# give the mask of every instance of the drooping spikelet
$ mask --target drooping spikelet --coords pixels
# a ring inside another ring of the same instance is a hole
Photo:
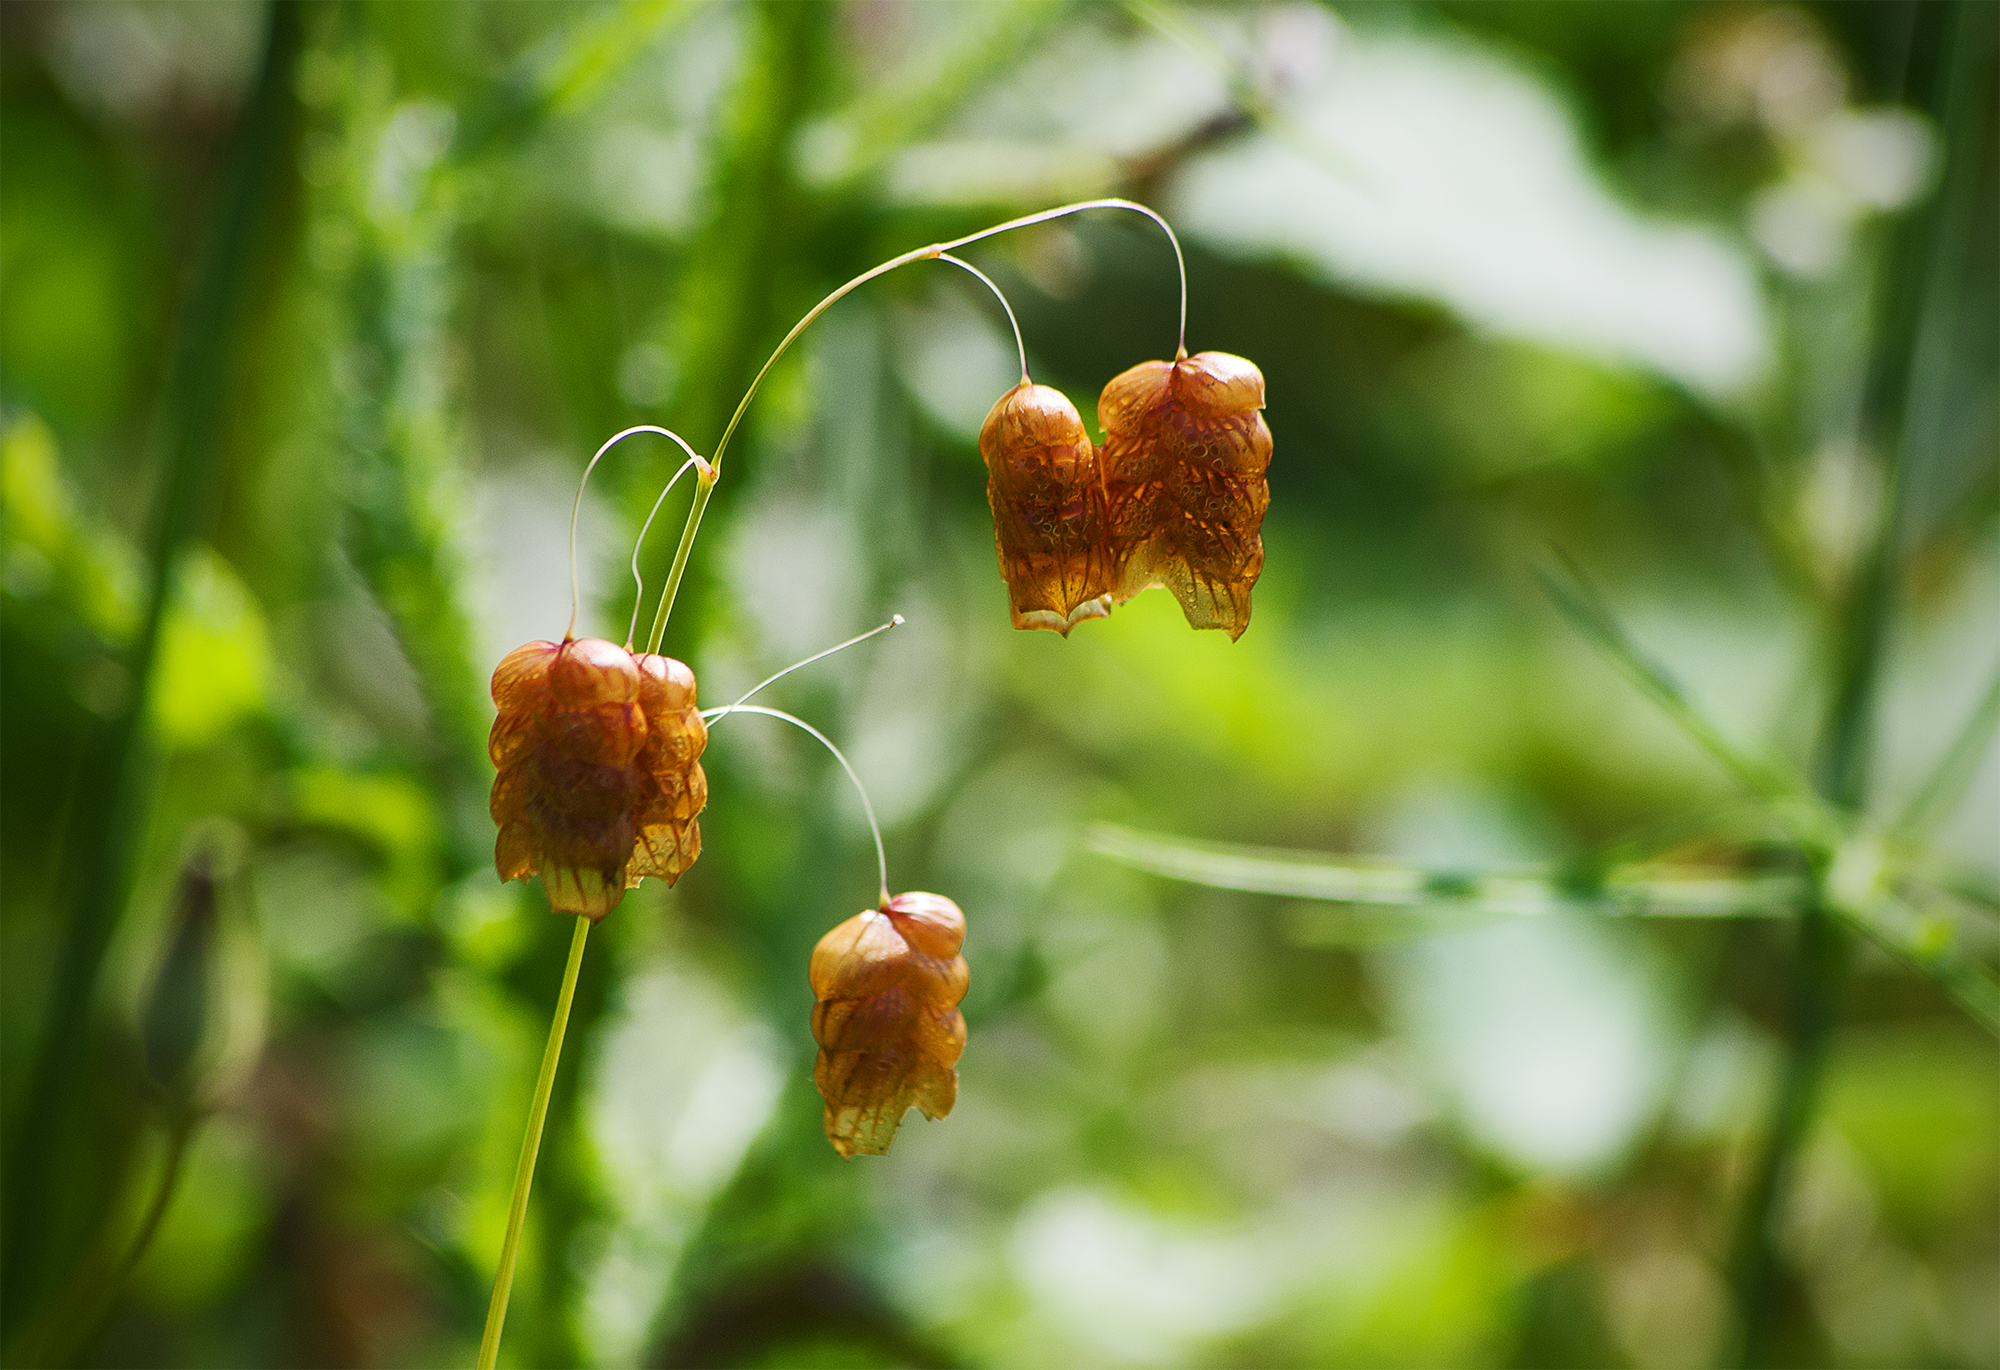
[[[916,891],[895,896],[880,909],[864,911],[824,935],[812,954],[808,975],[816,998],[811,1027],[820,1046],[814,1080],[825,1102],[823,1127],[840,1155],[886,1154],[907,1109],[914,1106],[933,1119],[949,1115],[957,1096],[956,1062],[965,1045],[966,1028],[957,1006],[967,990],[969,970],[960,952],[965,930],[963,914],[951,899]]]
[[[1260,528],[1270,498],[1265,476],[1272,455],[1272,436],[1261,415],[1265,385],[1259,368],[1245,359],[1221,352],[1205,352],[1170,363],[1155,361],[1133,367],[1107,383],[1099,402],[1099,418],[1106,440],[1099,456],[1107,491],[1113,598],[1121,603],[1154,584],[1172,591],[1193,628],[1224,628],[1235,640],[1249,624],[1252,588],[1264,564]]]
[[[656,654],[640,654],[634,658],[641,676],[639,700],[648,722],[648,735],[638,754],[639,785],[635,813],[635,846],[625,881],[627,888],[637,886],[643,876],[656,876],[673,884],[699,856],[701,839],[696,817],[706,805],[706,776],[698,761],[708,735],[696,703],[696,681],[690,668],[677,660]]]
[[[531,642],[506,656],[493,674],[492,693],[499,710],[489,738],[489,754],[497,770],[489,807],[499,829],[495,860],[502,880],[541,874],[551,909],[601,919],[645,874],[675,880],[699,854],[698,814],[706,798],[706,781],[698,762],[707,734],[695,706],[695,680],[685,665],[667,658],[634,654],[603,639]]]
[[[1075,407],[1059,391],[1024,380],[995,403],[980,431],[979,448],[989,470],[987,493],[994,520],[1000,565],[1008,586],[1013,623],[1016,628],[1048,628],[1066,635],[1077,622],[1108,613],[1109,571],[1097,453]]]

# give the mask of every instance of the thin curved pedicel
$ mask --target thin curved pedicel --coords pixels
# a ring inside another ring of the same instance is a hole
[[[846,649],[906,623],[902,615],[894,613],[889,621],[794,663],[764,679],[729,705],[703,712],[703,717],[711,723],[744,706],[748,700],[772,684],[786,676]]]
[[[1017,319],[1009,301],[997,284],[980,269],[948,252],[939,252],[937,260],[959,267],[979,280],[998,301],[1006,315],[1017,346],[1017,356],[1021,372],[1022,381],[1026,383],[1030,379],[1025,353],[1025,342]]]
[[[746,704],[741,699],[734,704],[711,710],[704,715],[704,721],[717,721],[731,713],[748,713],[778,719],[789,723],[811,735],[835,757],[858,794],[873,839],[878,860],[878,872],[882,899],[886,902],[889,898],[886,865],[886,853],[878,821],[866,790],[857,773],[842,751],[817,728],[791,714],[764,706]]]
[[[957,1093],[956,1062],[966,1042],[966,1026],[957,1008],[966,991],[970,972],[961,954],[965,919],[955,903],[943,896],[921,893],[890,895],[882,834],[865,786],[839,747],[812,725],[784,712],[741,701],[706,713],[712,723],[733,712],[777,718],[810,734],[835,757],[857,792],[875,843],[880,885],[880,905],[843,922],[818,941],[807,972],[815,997],[811,1028],[819,1047],[814,1080],[824,1100],[823,1126],[830,1142],[842,1156],[886,1153],[908,1108],[917,1107],[934,1120],[950,1113]]]
[[[1110,593],[1120,604],[1150,586],[1163,585],[1174,594],[1193,628],[1220,628],[1237,639],[1249,624],[1252,590],[1263,565],[1260,525],[1270,501],[1266,475],[1274,444],[1262,414],[1265,381],[1255,364],[1227,353],[1205,352],[1171,362],[1143,362],[1108,382],[1099,401],[1099,419],[1106,438],[1100,453],[1106,500]]]
[[[669,438],[687,452],[688,459],[668,482],[654,508],[655,513],[660,503],[690,465],[707,465],[676,432],[654,425],[635,425],[617,433],[603,443],[592,456],[580,478],[573,501],[568,533],[568,562],[572,600],[571,613],[565,636],[573,637],[580,606],[580,594],[576,547],[577,527],[581,503],[589,478],[603,457],[621,441],[636,434],[649,433]],[[646,528],[642,528],[638,542],[643,543]],[[638,576],[635,547],[634,576]],[[646,526],[650,527],[650,514]]]

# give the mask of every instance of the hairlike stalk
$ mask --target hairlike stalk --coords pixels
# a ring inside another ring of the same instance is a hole
[[[854,769],[840,749],[821,732],[808,723],[790,714],[763,706],[738,703],[703,712],[704,720],[717,720],[731,712],[759,714],[788,722],[808,733],[821,743],[838,761],[857,791],[871,830],[877,854],[881,906],[886,907],[891,900],[886,872],[886,855],[880,828],[866,790]],[[899,615],[892,623],[873,631],[879,632],[901,620]]]
[[[572,599],[572,610],[565,637],[573,637],[580,606],[580,595],[576,548],[576,535],[581,502],[589,478],[598,463],[612,448],[627,437],[640,433],[651,433],[669,438],[687,452],[691,463],[698,463],[702,460],[684,440],[670,430],[652,425],[637,425],[621,431],[603,443],[590,460],[580,478],[573,504],[568,539],[568,557]],[[685,464],[662,492],[661,500],[686,469]],[[635,576],[637,575],[635,548]],[[642,529],[640,541],[645,537]]]
[[[1178,240],[1164,218],[1147,206],[1122,198],[1110,197],[1078,202],[1010,220],[962,237],[918,248],[884,262],[855,277],[828,294],[794,325],[755,375],[727,425],[711,459],[713,472],[698,490],[669,579],[660,601],[646,650],[657,652],[714,481],[719,479],[724,452],[767,374],[804,330],[834,304],[864,284],[914,262],[943,259],[950,252],[989,237],[1093,209],[1114,208],[1140,213],[1162,227],[1174,250],[1181,289],[1176,357],[1185,357],[1185,329],[1187,302],[1185,261]],[[971,270],[970,266],[953,258],[952,263]],[[1025,375],[1025,351],[1021,350]]]
[[[997,299],[1008,317],[1016,342],[1023,384],[1030,380],[1026,361],[1023,336],[1011,304],[997,285],[984,273],[964,260],[949,253],[940,253],[938,260],[960,267],[981,281]]]
[[[578,916],[535,1090],[516,1171],[504,1241],[477,1363],[479,1370],[494,1370],[517,1260],[534,1170],[590,924],[589,918]]]
[[[901,626],[907,621],[899,614],[895,614],[890,621],[799,661],[768,677],[741,696],[731,705],[705,712],[704,718],[718,719],[740,708],[751,698],[783,677],[895,627]]]

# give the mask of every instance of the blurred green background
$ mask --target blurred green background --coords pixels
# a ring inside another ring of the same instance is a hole
[[[1014,360],[994,301],[962,273],[914,265],[841,302],[775,370],[731,453],[666,640],[711,703],[896,611],[910,622],[771,691],[847,747],[885,823],[892,888],[943,891],[967,912],[970,1040],[955,1114],[907,1123],[889,1158],[840,1162],[820,1134],[804,959],[819,934],[873,899],[873,847],[840,771],[795,732],[743,715],[715,729],[703,859],[671,892],[649,881],[592,938],[543,1151],[503,1365],[2000,1365],[2000,1050],[1943,987],[1824,911],[1851,880],[1693,742],[1552,606],[1535,573],[1568,555],[1733,746],[1798,766],[1846,833],[1884,830],[1949,758],[1917,814],[1861,881],[1930,880],[1914,943],[1990,967],[2000,895],[2000,768],[1989,712],[2000,615],[1994,6],[1919,3],[1097,6],[1035,3],[6,4],[0,12],[0,447],[4,447],[4,1352],[12,1364],[312,1366],[470,1364],[568,924],[492,871],[485,679],[507,649],[565,626],[564,516],[584,459],[619,427],[660,422],[707,452],[761,358],[822,293],[885,257],[1073,198],[1127,194],[1165,212],[1188,248],[1188,346],[1241,352],[1264,369],[1277,448],[1254,622],[1241,642],[1188,630],[1163,592],[1061,638],[1010,631],[974,439]],[[1430,871],[1589,870],[1637,857],[1799,882],[1806,904],[1765,918],[1496,917],[1472,902],[1369,909],[1160,880],[1092,849],[1100,822],[1182,837],[1377,856]],[[1174,343],[1173,257],[1141,218],[1096,211],[969,249],[1011,296],[1036,377],[1077,401]],[[584,632],[623,636],[632,537],[678,452],[640,437],[602,465],[581,513]],[[658,587],[683,507],[675,496],[642,562]]]

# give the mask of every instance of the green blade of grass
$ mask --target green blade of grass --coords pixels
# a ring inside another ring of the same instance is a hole
[[[1967,1014],[1996,1037],[2000,1037],[2000,980],[1992,968],[1966,954],[1959,946],[1953,918],[1946,912],[1930,912],[1899,892],[1877,891],[1857,899],[1835,895],[1831,905],[1836,914],[1902,963],[1937,982]]]
[[[495,149],[515,149],[540,124],[583,103],[629,65],[664,27],[701,9],[702,0],[626,0],[565,31],[557,44],[538,46],[515,63],[476,100],[463,119],[464,131],[452,148],[453,159],[463,164]]]
[[[1693,703],[1675,677],[1630,638],[1574,561],[1558,550],[1564,573],[1538,567],[1537,575],[1556,608],[1704,751],[1757,795],[1774,805],[1801,836],[1822,845],[1831,837],[1833,825],[1801,777],[1780,761],[1748,754],[1729,741]]]
[[[1948,817],[1972,782],[1987,747],[1991,745],[2000,726],[2000,668],[1996,670],[1984,694],[1947,747],[1897,823],[1896,831],[1917,835],[1926,832]]]
[[[899,150],[942,127],[955,112],[1009,66],[1047,28],[1066,16],[1066,7],[1041,0],[990,0],[982,5],[965,7],[964,17],[943,41],[911,54],[894,75],[830,118],[826,131],[839,135],[830,141],[840,152],[810,173],[823,194],[851,188],[876,171]]]
[[[1649,863],[1618,866],[1593,881],[1574,880],[1555,870],[1465,872],[1422,868],[1368,857],[1346,857],[1191,840],[1103,824],[1092,827],[1087,843],[1092,850],[1137,869],[1194,884],[1326,902],[1406,908],[1444,908],[1474,916],[1536,916],[1578,910],[1621,916],[1717,918],[1782,916],[1796,910],[1806,891],[1800,878],[1780,875],[1733,875],[1673,868]]]

